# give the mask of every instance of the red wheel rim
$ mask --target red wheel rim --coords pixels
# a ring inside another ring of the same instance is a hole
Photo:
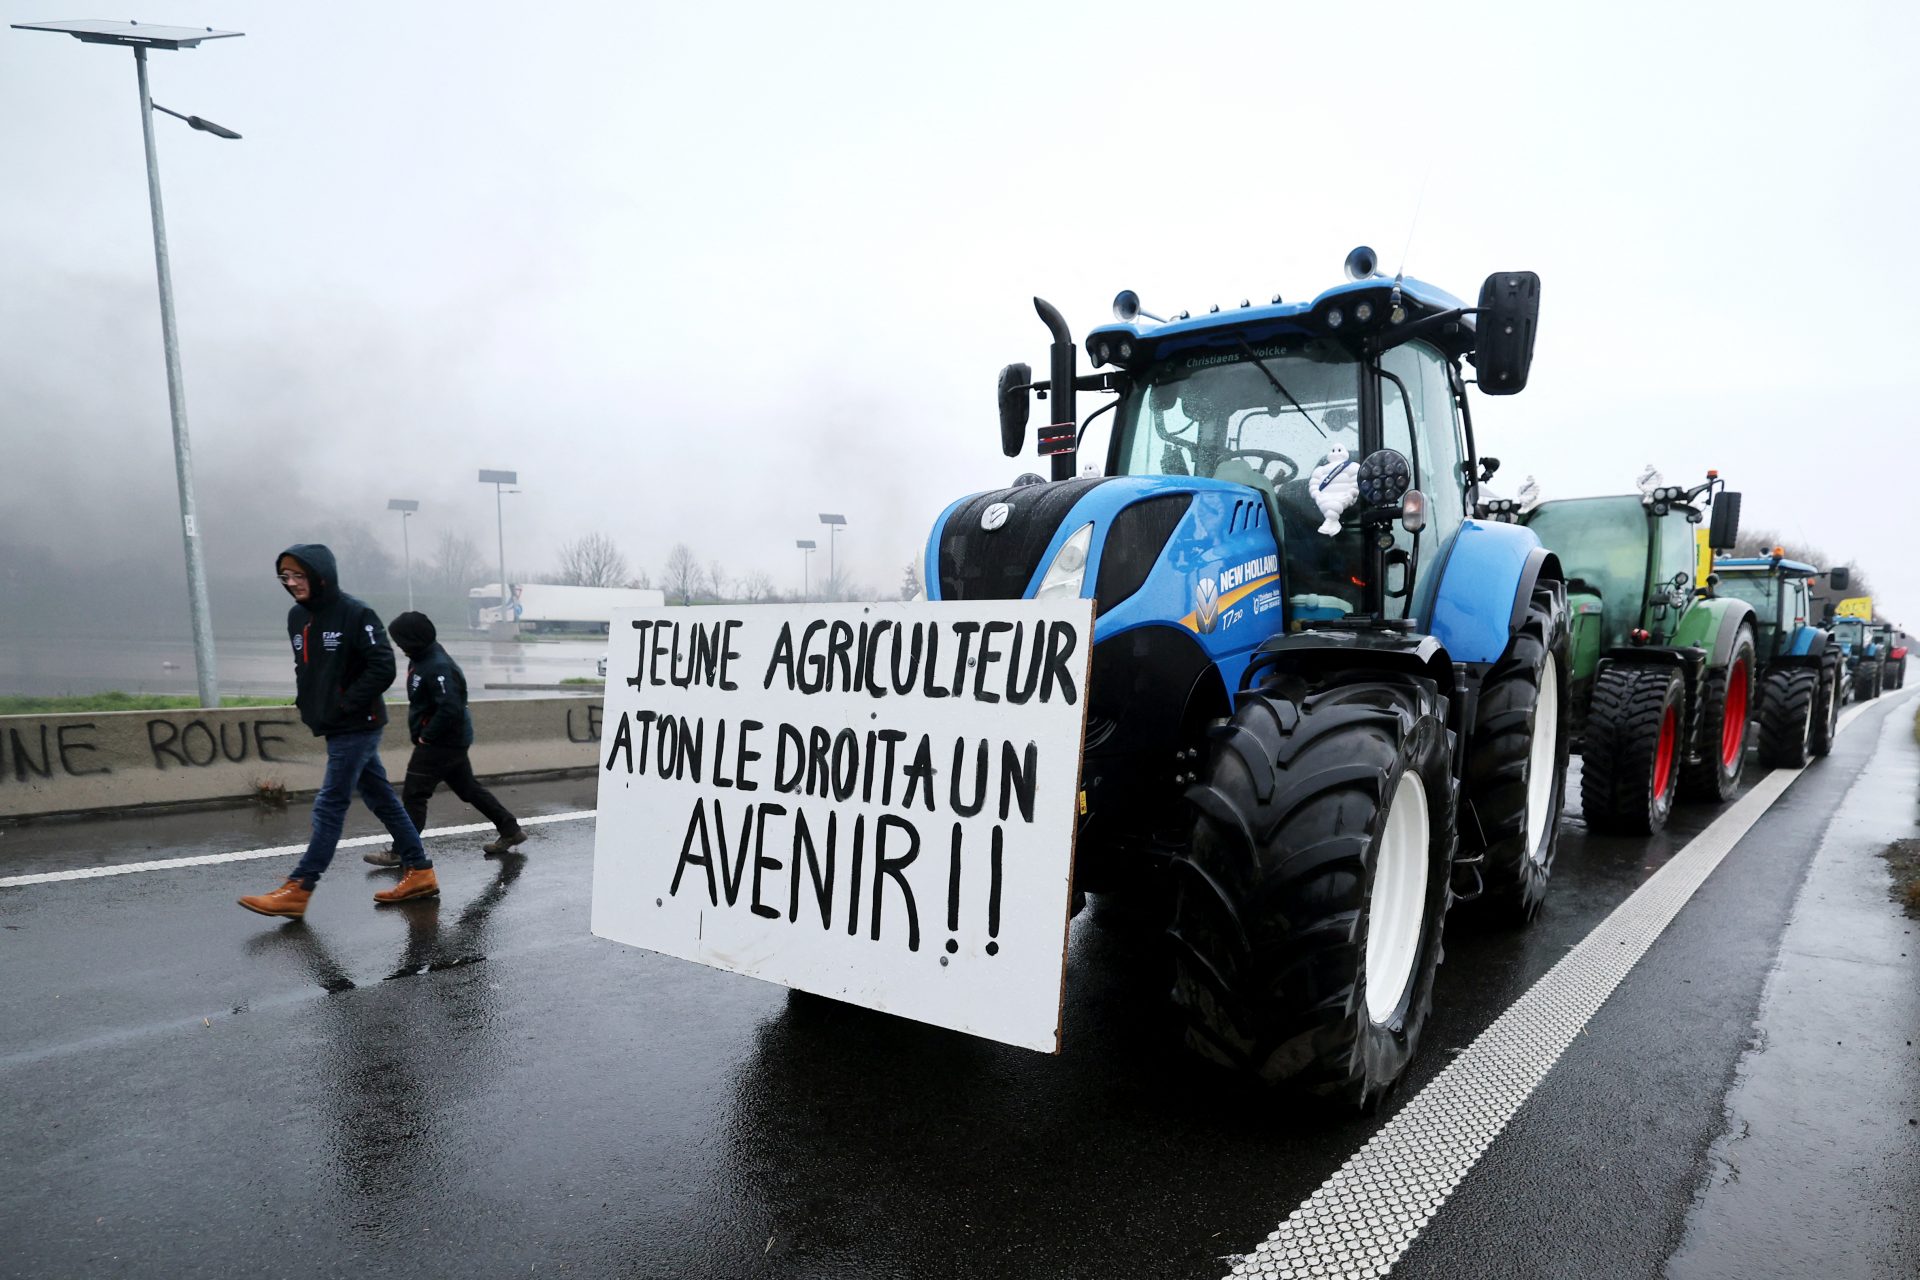
[[[1671,778],[1676,736],[1677,720],[1675,708],[1669,704],[1664,713],[1654,763],[1653,795],[1656,800],[1666,794]]]
[[[1747,724],[1750,680],[1747,662],[1742,658],[1730,671],[1727,689],[1722,734],[1722,765],[1730,769],[1741,757]]]

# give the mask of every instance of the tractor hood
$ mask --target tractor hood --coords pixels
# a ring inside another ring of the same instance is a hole
[[[1096,600],[1096,638],[1150,623],[1175,624],[1210,636],[1234,605],[1254,593],[1264,593],[1265,608],[1279,603],[1279,551],[1261,494],[1246,486],[1196,477],[1144,476],[1084,478],[998,489],[963,498],[949,506],[935,524],[924,570],[931,600],[1009,600],[1036,597],[1054,569],[1051,591]]]

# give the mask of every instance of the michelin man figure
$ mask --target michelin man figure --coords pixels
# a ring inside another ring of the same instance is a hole
[[[1310,477],[1310,491],[1312,498],[1325,517],[1317,531],[1323,535],[1336,536],[1341,530],[1341,515],[1358,500],[1358,468],[1352,463],[1349,452],[1343,445],[1335,444],[1329,448],[1326,461],[1315,468]]]
[[[1637,478],[1636,483],[1638,488],[1643,495],[1650,495],[1654,489],[1661,487],[1665,484],[1662,473],[1651,464],[1648,464]]]
[[[1523,515],[1532,512],[1542,501],[1542,492],[1533,475],[1528,475],[1517,492],[1518,512]]]

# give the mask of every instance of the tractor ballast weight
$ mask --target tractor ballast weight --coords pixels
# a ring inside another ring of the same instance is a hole
[[[1401,1078],[1427,1018],[1444,914],[1458,889],[1494,913],[1525,920],[1539,908],[1555,854],[1565,759],[1565,603],[1558,565],[1528,530],[1468,518],[1466,484],[1476,465],[1462,361],[1472,359],[1484,391],[1510,394],[1526,384],[1540,294],[1537,276],[1512,271],[1490,278],[1477,309],[1416,280],[1375,276],[1371,251],[1355,251],[1346,282],[1305,301],[1157,320],[1128,292],[1083,343],[1099,373],[1081,374],[1059,311],[1034,300],[1052,338],[1047,380],[1010,364],[997,389],[1003,448],[1023,450],[1028,396],[1047,398],[1049,425],[1036,434],[1053,479],[972,495],[952,503],[936,520],[925,556],[929,599],[1092,598],[1096,612],[1075,876],[1103,921],[1164,928],[1175,962],[1174,997],[1195,1050],[1257,1078],[1368,1106]],[[1103,474],[1077,477],[1077,392],[1112,393],[1113,426]]]
[[[1715,471],[1702,484],[1669,487],[1650,474],[1639,494],[1542,502],[1523,519],[1559,557],[1569,580],[1572,703],[1582,758],[1582,807],[1587,823],[1600,830],[1649,833],[1663,827],[1677,798],[1721,802],[1735,795],[1742,772],[1756,662],[1752,607],[1743,601],[1718,597],[1699,577],[1700,556],[1695,529],[1711,502],[1710,547],[1732,547],[1738,532],[1739,494],[1727,492]]]

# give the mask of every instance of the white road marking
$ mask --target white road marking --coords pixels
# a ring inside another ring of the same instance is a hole
[[[1233,1277],[1315,1278],[1327,1277],[1384,1278],[1609,996],[1715,868],[1802,772],[1795,769],[1774,769],[1644,883],[1510,1007],[1229,1273]],[[1859,704],[1841,716],[1840,732],[1850,724],[1876,704]]]
[[[299,856],[308,847],[303,843],[216,854],[191,856],[52,872],[0,877],[0,888],[114,876],[150,871],[219,864],[281,856]],[[525,827],[595,818],[597,809],[522,818],[520,824]],[[493,831],[493,823],[478,823],[439,828],[422,833],[425,839]],[[342,849],[390,842],[391,837],[383,834],[342,839],[337,847]]]

